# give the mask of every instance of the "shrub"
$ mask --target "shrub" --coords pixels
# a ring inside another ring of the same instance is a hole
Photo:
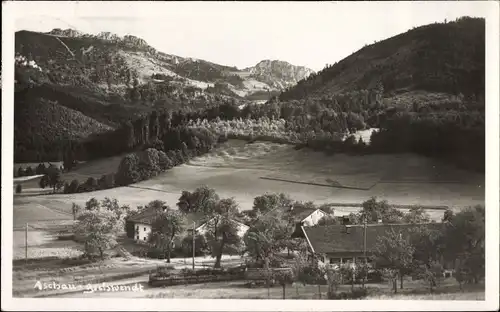
[[[16,187],[16,193],[18,194],[22,192],[22,185],[21,184],[17,184]]]
[[[368,292],[366,288],[355,288],[350,291],[344,292],[329,291],[328,294],[328,299],[338,300],[355,299],[360,299],[365,298],[368,294]]]
[[[66,181],[64,184],[63,191],[64,194],[70,194],[69,190],[70,184],[69,185]]]
[[[74,193],[78,192],[79,186],[80,186],[78,180],[74,179],[74,181],[73,179],[69,185],[68,190],[69,193]]]
[[[163,171],[173,167],[172,161],[169,158],[165,152],[161,151],[159,151],[158,154],[158,164],[161,170]]]
[[[18,172],[18,177],[22,177],[25,176],[25,172],[23,168],[21,167],[19,167]]]
[[[85,182],[83,186],[86,191],[93,191],[98,189],[98,184],[96,179],[92,177],[89,177]]]
[[[32,176],[34,175],[34,171],[29,165],[26,169],[25,174],[27,176]]]
[[[40,188],[44,189],[46,187],[49,185],[49,178],[47,174],[46,174],[40,179],[39,184]]]
[[[35,172],[40,175],[42,174],[46,174],[46,168],[44,164],[42,163],[40,163],[37,167]]]
[[[113,174],[104,174],[98,181],[98,188],[101,189],[106,189],[113,188],[115,185],[115,175]]]
[[[65,241],[70,240],[74,240],[75,238],[74,234],[61,234],[56,237],[58,238],[56,239]]]
[[[138,182],[140,178],[138,171],[139,167],[139,158],[134,152],[125,156],[120,163],[118,170],[116,174],[116,185],[123,186]]]

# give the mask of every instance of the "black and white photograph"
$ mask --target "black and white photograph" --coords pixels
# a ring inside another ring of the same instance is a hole
[[[174,2],[8,1],[2,3],[2,297],[6,310],[144,310],[290,311],[377,310],[497,310],[499,303],[499,145],[498,2],[490,1]]]

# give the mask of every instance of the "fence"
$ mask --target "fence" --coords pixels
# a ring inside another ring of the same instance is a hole
[[[154,274],[150,274],[149,279],[149,284],[154,287],[180,285],[193,284],[214,282],[233,281],[240,280],[244,280],[245,276],[243,271],[241,272],[224,272],[200,275],[196,274],[188,275],[179,274],[168,276],[159,276]]]

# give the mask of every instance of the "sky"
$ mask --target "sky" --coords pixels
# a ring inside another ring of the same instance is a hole
[[[364,46],[396,35],[414,27],[446,20],[450,21],[462,16],[486,17],[487,11],[492,9],[491,2],[463,1],[411,2],[140,2],[17,2],[21,9],[16,9],[15,29],[46,32],[54,28],[73,28],[84,32],[96,34],[102,31],[108,31],[121,36],[128,34],[141,37],[159,51],[184,57],[191,57],[240,68],[252,66],[264,59],[276,59],[307,67],[317,71],[346,57]]]

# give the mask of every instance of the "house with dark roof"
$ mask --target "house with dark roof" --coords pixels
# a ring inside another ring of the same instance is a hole
[[[413,229],[423,226],[437,230],[443,229],[445,223],[409,224],[379,224],[356,225],[328,225],[308,227],[302,227],[303,236],[306,240],[309,247],[309,251],[323,262],[329,264],[340,264],[348,262],[354,262],[365,261],[365,249],[366,251],[367,261],[370,262],[369,257],[373,254],[378,238],[383,236],[389,231],[394,230],[401,233],[401,235],[409,235]]]
[[[152,229],[152,224],[160,210],[152,207],[143,209],[142,211],[126,220],[127,226],[127,237],[135,239],[136,242],[145,242],[147,241]],[[184,216],[184,224],[186,231],[183,235],[192,233],[194,227],[196,234],[203,235],[206,233],[214,218],[210,218],[201,213],[191,213]],[[235,223],[238,228],[238,234],[242,237],[250,227],[235,220],[230,220]]]

